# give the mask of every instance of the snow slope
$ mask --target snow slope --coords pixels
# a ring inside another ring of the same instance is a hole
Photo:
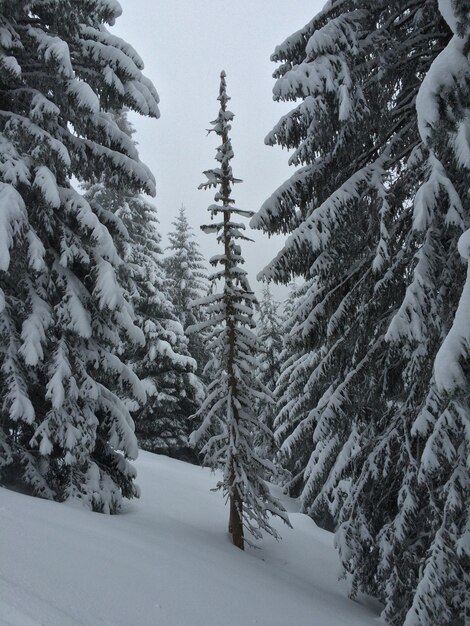
[[[142,499],[128,504],[122,515],[106,516],[0,489],[0,626],[319,626],[377,626],[378,607],[351,601],[346,596],[344,583],[337,581],[338,561],[332,545],[332,535],[320,529],[307,517],[298,513],[289,513],[294,529],[280,528],[283,538],[279,543],[270,538],[265,540],[261,550],[250,549],[243,553],[232,546],[226,533],[227,513],[220,493],[210,492],[217,479],[209,471],[167,458],[142,452],[137,463]],[[295,501],[287,501],[288,508],[295,508]]]

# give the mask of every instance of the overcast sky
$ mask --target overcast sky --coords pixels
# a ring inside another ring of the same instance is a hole
[[[290,106],[273,102],[272,95],[274,65],[269,59],[276,45],[307,23],[323,6],[324,0],[120,0],[123,12],[112,31],[133,45],[144,61],[146,75],[154,82],[161,99],[161,119],[151,120],[132,115],[131,120],[136,128],[141,158],[151,169],[157,181],[156,202],[163,236],[167,233],[179,207],[184,204],[204,254],[208,256],[218,253],[214,235],[199,233],[199,226],[210,219],[206,209],[213,200],[213,191],[198,191],[197,187],[204,179],[202,171],[213,167],[217,136],[205,132],[218,112],[219,71],[226,70],[230,107],[235,115],[231,137],[234,150],[233,170],[236,177],[243,179],[243,183],[236,186],[233,195],[240,208],[257,211],[263,202],[294,170],[287,165],[288,153],[280,148],[264,146],[264,137]],[[282,248],[283,237],[268,238],[263,233],[250,231],[256,243],[246,243],[243,250],[253,289],[259,290],[255,276]],[[284,297],[286,290],[274,289],[276,298]]]

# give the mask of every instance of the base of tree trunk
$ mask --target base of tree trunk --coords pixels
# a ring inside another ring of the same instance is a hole
[[[239,494],[230,495],[230,509],[229,532],[232,536],[233,545],[242,550],[244,550],[244,541],[243,526],[241,516],[241,504]]]

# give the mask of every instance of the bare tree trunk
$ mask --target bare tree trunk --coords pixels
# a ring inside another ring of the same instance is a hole
[[[242,499],[236,487],[234,492],[230,497],[230,508],[229,531],[232,535],[232,539],[233,545],[244,551],[244,535],[241,511],[243,504]]]

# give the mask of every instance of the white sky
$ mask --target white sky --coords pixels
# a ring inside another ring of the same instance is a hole
[[[131,44],[144,60],[146,75],[154,82],[161,99],[161,119],[153,120],[132,115],[141,158],[151,169],[157,181],[157,206],[164,240],[179,207],[184,204],[203,253],[208,257],[219,252],[213,235],[204,235],[198,227],[210,219],[206,209],[213,200],[213,191],[198,191],[197,186],[205,180],[202,171],[213,167],[217,136],[205,132],[218,114],[219,73],[223,68],[227,73],[227,90],[231,98],[230,107],[235,115],[231,136],[235,157],[232,163],[234,175],[245,182],[235,187],[233,195],[239,208],[257,211],[263,202],[295,169],[287,167],[288,153],[279,148],[264,146],[264,138],[281,116],[293,106],[273,102],[272,95],[274,63],[269,60],[276,45],[307,23],[323,6],[324,0],[120,0],[124,12],[112,30]],[[246,243],[243,248],[252,286],[257,292],[256,275],[282,248],[283,237],[270,238],[260,232],[249,231],[256,243]],[[284,288],[274,288],[275,296],[280,299],[287,293]]]

